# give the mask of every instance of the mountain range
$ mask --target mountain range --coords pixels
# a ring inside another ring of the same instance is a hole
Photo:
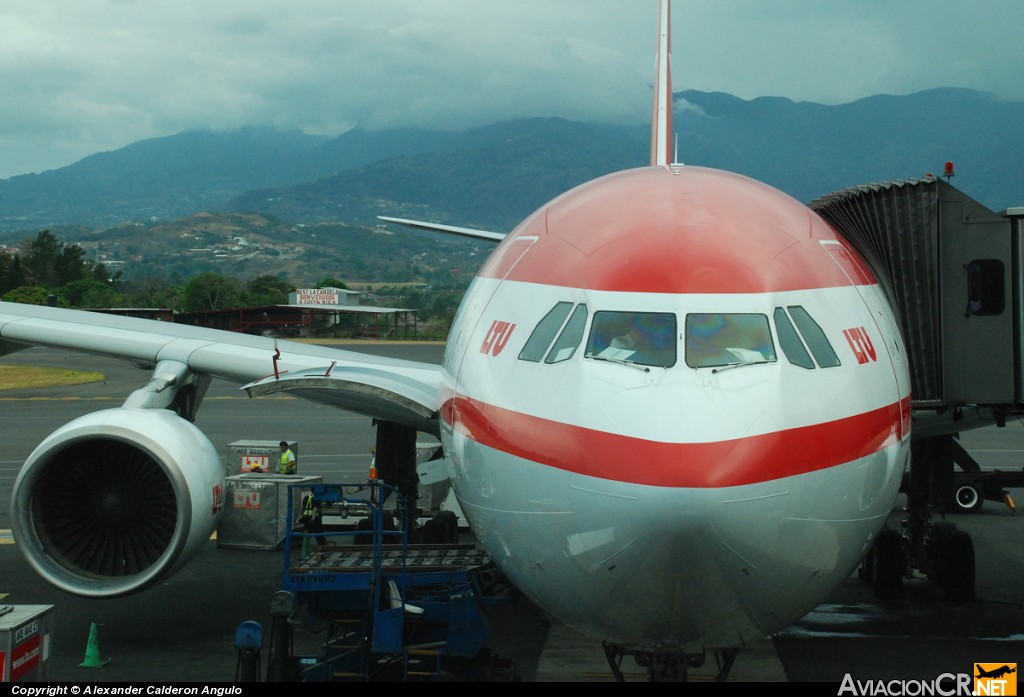
[[[510,120],[467,130],[437,131],[417,129],[378,131],[355,129],[333,139],[264,127],[251,127],[227,132],[195,131],[137,142],[115,151],[94,154],[64,168],[0,180],[0,239],[19,239],[43,229],[74,225],[96,230],[135,221],[164,222],[200,213],[253,213],[302,225],[336,222],[375,227],[381,214],[505,231],[556,194],[604,173],[647,164],[649,132],[647,125],[602,125],[552,118]],[[834,106],[770,97],[745,100],[723,93],[677,92],[674,121],[678,134],[678,159],[684,163],[732,170],[766,182],[804,202],[852,185],[942,173],[944,161],[954,161],[958,187],[993,210],[1024,204],[1024,170],[1015,159],[1024,142],[1024,102],[1003,102],[986,93],[956,88],[941,88],[904,96],[880,95]]]

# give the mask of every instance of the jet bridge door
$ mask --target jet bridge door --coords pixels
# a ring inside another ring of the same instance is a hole
[[[1014,269],[1009,219],[995,214],[967,197],[946,196],[940,200],[940,291],[944,394],[946,403],[1009,404],[1015,400],[1014,302],[1012,293]]]

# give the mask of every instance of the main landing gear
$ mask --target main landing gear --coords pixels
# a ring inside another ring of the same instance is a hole
[[[627,656],[632,656],[639,667],[646,668],[649,682],[687,682],[689,669],[703,667],[706,657],[705,653],[666,652],[650,651],[628,648],[605,642],[603,646],[609,664],[617,682],[626,682],[621,666],[623,659]],[[714,650],[714,655],[717,662],[718,671],[716,675],[716,682],[725,682],[738,654],[738,648]]]
[[[975,560],[973,542],[969,534],[957,528],[952,521],[938,519],[925,522],[920,537],[891,528],[883,529],[876,539],[873,549],[862,563],[859,572],[860,578],[871,584],[877,598],[884,600],[894,599],[903,595],[903,581],[909,579],[926,578],[942,589],[948,599],[959,602],[973,601],[975,597]]]
[[[871,584],[878,599],[892,599],[902,595],[904,579],[926,578],[942,589],[948,599],[959,602],[973,601],[975,597],[975,557],[972,539],[966,531],[958,530],[955,523],[945,518],[946,506],[953,498],[953,465],[967,455],[953,435],[943,435],[920,440],[912,446],[910,478],[905,487],[907,498],[907,519],[902,522],[902,529],[885,528],[879,534],[871,551],[864,560],[859,570],[860,578]]]

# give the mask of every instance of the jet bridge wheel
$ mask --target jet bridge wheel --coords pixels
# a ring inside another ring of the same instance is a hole
[[[956,488],[954,499],[954,505],[956,510],[960,512],[967,513],[977,512],[982,506],[984,502],[984,498],[981,491],[973,484],[964,484]]]
[[[872,551],[873,560],[871,565],[873,570],[872,581],[875,596],[880,599],[891,599],[899,596],[902,591],[902,582],[905,570],[905,553],[903,548],[902,537],[898,531],[890,528],[885,528],[879,534],[875,541]]]

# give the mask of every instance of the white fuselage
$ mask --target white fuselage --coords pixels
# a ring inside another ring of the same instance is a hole
[[[461,507],[490,556],[525,594],[565,623],[609,642],[652,649],[740,647],[786,626],[813,608],[856,567],[891,510],[909,452],[909,392],[905,355],[888,307],[876,284],[860,283],[749,292],[662,292],[580,287],[516,279],[516,270],[543,252],[528,223],[503,246],[515,263],[498,262],[474,281],[453,328],[445,361],[447,392],[442,414],[442,438]],[[633,313],[675,320],[670,357],[648,365],[603,359],[591,350],[601,313]],[[762,354],[773,359],[702,366],[696,352],[696,319],[763,316],[773,338]],[[837,353],[837,365],[796,366],[781,349],[779,308],[804,308]],[[573,352],[558,344],[543,360],[532,360],[524,349],[540,322],[558,301],[569,305],[584,324]],[[848,260],[834,260],[833,241],[819,239],[820,264],[834,263],[849,276]]]

